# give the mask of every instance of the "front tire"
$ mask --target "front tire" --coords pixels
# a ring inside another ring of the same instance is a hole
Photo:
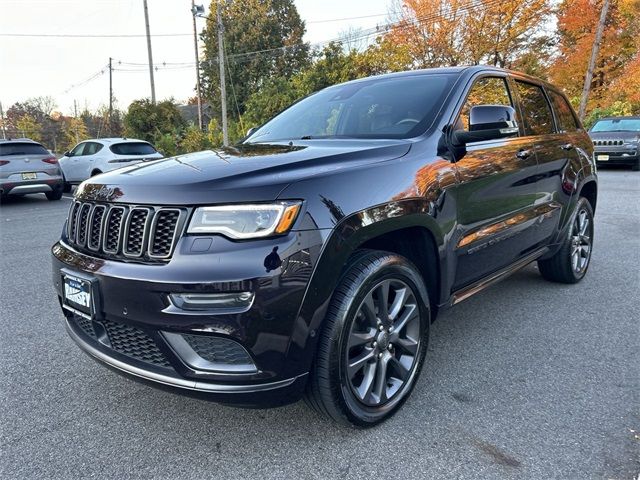
[[[571,284],[579,282],[585,276],[590,262],[593,243],[593,208],[586,198],[580,197],[571,220],[570,226],[561,248],[551,258],[538,261],[538,265],[540,272],[545,279],[556,282]]]
[[[360,251],[353,257],[334,293],[320,338],[316,358],[311,373],[305,399],[313,409],[341,424],[364,428],[373,426],[387,419],[397,412],[410,395],[420,372],[426,354],[430,321],[430,314],[428,294],[420,273],[406,258],[396,254],[378,251]]]

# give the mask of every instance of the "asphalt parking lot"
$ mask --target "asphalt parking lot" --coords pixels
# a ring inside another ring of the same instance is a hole
[[[0,429],[0,477],[5,478],[368,478],[432,478],[631,479],[640,472],[640,314],[640,174],[626,170],[600,171],[600,197],[597,211],[595,248],[589,273],[581,285],[569,286],[546,283],[533,265],[442,315],[434,326],[425,368],[411,399],[391,421],[367,432],[336,428],[300,404],[272,410],[241,410],[165,393],[120,377],[90,360],[68,339],[50,280],[49,249],[59,235],[70,201],[50,202],[38,195],[11,200],[0,207],[0,355],[2,366]]]

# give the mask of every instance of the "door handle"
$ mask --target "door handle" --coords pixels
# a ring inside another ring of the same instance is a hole
[[[575,146],[571,143],[566,143],[568,144],[563,144],[560,148],[566,151],[569,151],[573,149],[574,147]]]
[[[520,159],[526,159],[530,157],[532,153],[532,151],[527,149],[521,149],[516,153],[516,157]]]

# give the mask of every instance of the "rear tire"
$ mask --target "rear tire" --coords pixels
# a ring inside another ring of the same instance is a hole
[[[381,251],[363,250],[354,255],[333,295],[320,337],[316,355],[305,394],[305,402],[316,411],[340,424],[362,428],[371,427],[387,419],[397,412],[409,396],[419,375],[426,354],[430,321],[430,313],[427,289],[418,270],[405,258],[396,254]]]
[[[632,166],[632,171],[640,171],[640,159],[638,159]]]
[[[561,248],[550,258],[538,261],[538,265],[540,272],[545,279],[555,282],[571,284],[579,282],[585,275],[589,267],[593,244],[593,208],[586,198],[580,197],[572,216],[569,229]]]
[[[93,177],[102,173],[102,171],[98,170],[94,170],[93,172],[92,170],[91,177]]]
[[[70,183],[66,182],[65,182],[63,186],[63,193],[70,193],[72,189],[72,185]]]
[[[50,192],[46,192],[45,194],[48,200],[52,201],[59,200],[62,198],[63,194],[63,187],[59,187],[54,189],[54,190]]]

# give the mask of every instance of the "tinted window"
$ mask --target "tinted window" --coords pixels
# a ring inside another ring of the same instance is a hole
[[[539,86],[523,82],[516,81],[516,83],[522,106],[525,124],[525,131],[527,135],[543,135],[553,133],[554,126],[551,110],[542,90]]]
[[[601,120],[596,123],[591,129],[592,132],[626,131],[635,131],[640,132],[640,118],[636,119],[632,118],[625,119],[613,119]]]
[[[247,142],[262,142],[312,138],[407,138],[421,134],[431,125],[444,100],[456,76],[450,75],[417,75],[409,76],[366,80],[327,88],[302,100],[275,117],[264,125],[249,138]]]
[[[482,77],[473,84],[465,103],[461,111],[459,119],[456,125],[456,129],[460,129],[469,130],[469,116],[471,107],[479,105],[498,105],[513,106],[511,101],[506,83],[503,78],[493,77]]]
[[[38,144],[32,143],[25,143],[13,142],[11,143],[0,144],[0,156],[23,155],[46,155],[50,153],[42,146]]]
[[[110,150],[115,154],[120,155],[146,155],[158,153],[153,146],[145,142],[127,142],[125,143],[120,143],[114,144],[110,146]]]
[[[574,115],[572,109],[564,97],[553,91],[548,91],[549,95],[555,111],[558,124],[558,130],[566,132],[572,132],[578,130],[579,128]]]

